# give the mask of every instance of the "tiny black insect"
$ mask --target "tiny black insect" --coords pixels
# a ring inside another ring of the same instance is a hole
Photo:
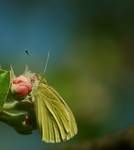
[[[25,48],[25,53],[28,55],[30,55],[29,51],[26,49]]]

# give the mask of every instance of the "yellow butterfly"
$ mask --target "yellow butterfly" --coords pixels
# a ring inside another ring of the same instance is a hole
[[[31,73],[27,68],[24,73],[24,76],[33,80],[33,85],[32,90],[30,94],[32,99],[32,101],[34,104],[35,111],[37,123],[41,136],[43,141],[51,143],[56,143],[69,140],[71,138],[75,135],[76,135],[78,131],[76,121],[72,112],[67,104],[54,88],[47,84],[47,82],[43,76]],[[11,67],[11,75],[14,76],[13,70]],[[34,76],[34,80],[33,78]]]

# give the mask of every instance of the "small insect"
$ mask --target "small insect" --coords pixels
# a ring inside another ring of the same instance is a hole
[[[78,131],[76,121],[74,116],[71,110],[67,104],[64,100],[54,88],[48,84],[45,78],[41,75],[33,73],[26,66],[26,68],[23,74],[18,77],[15,76],[12,66],[10,71],[11,77],[11,87],[12,91],[21,96],[30,96],[34,107],[38,128],[40,132],[43,141],[50,143],[57,143],[68,140],[78,133]]]
[[[28,55],[30,55],[29,51],[27,50],[29,49],[25,49],[25,53]]]

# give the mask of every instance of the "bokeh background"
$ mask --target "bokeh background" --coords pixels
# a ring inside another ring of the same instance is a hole
[[[38,73],[43,72],[48,51],[50,52],[50,57],[48,66],[45,74],[48,81],[51,85],[57,89],[59,93],[63,96],[73,111],[76,117],[79,129],[79,132],[77,136],[68,142],[68,144],[77,143],[98,138],[104,135],[122,130],[134,124],[134,41],[134,0],[59,0],[0,0],[0,63],[5,69],[9,69],[9,65],[12,64],[17,74],[22,74],[25,64],[28,64],[32,71]],[[0,149],[7,150],[13,149],[18,150],[28,149],[31,150],[41,150],[55,147],[55,145],[43,143],[37,131],[36,131],[31,135],[20,135],[14,131],[15,130],[3,123],[0,123]],[[25,49],[28,49],[30,55],[26,55]],[[62,146],[59,143],[57,147]]]

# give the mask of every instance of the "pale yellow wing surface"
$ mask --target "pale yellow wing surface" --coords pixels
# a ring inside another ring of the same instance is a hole
[[[42,83],[39,83],[38,87],[33,91],[32,96],[35,104],[35,108],[37,120],[37,122],[42,138],[43,141],[48,142],[54,143],[55,142],[60,142],[68,140],[77,134],[77,125],[73,114],[69,107],[59,94],[50,86],[46,84]]]

